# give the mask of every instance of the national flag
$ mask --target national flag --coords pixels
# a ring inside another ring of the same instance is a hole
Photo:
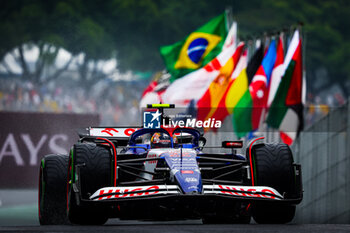
[[[171,78],[171,82],[189,73],[206,65],[220,53],[224,44],[224,40],[227,34],[226,21],[226,14],[224,13],[214,18],[182,40],[171,45],[161,47],[160,51],[167,69],[172,76]]]
[[[237,43],[237,22],[234,21],[232,24],[230,29],[225,40],[224,44],[223,49],[226,48],[230,47],[231,46],[235,46]]]
[[[251,94],[253,102],[252,109],[252,129],[254,130],[258,129],[261,121],[261,117],[263,116],[263,111],[266,107],[267,100],[268,94],[268,88],[271,75],[275,63],[276,57],[276,41],[272,40],[262,62],[251,83],[249,86],[249,90]]]
[[[238,51],[241,55],[232,75],[226,88],[222,90],[226,92],[211,95],[214,96],[219,96],[223,95],[217,107],[210,110],[216,110],[211,116],[211,118],[215,118],[217,120],[223,121],[229,115],[233,113],[233,109],[243,95],[246,90],[248,86],[248,80],[246,75],[247,59],[247,48],[242,52]]]
[[[303,117],[302,113],[303,109],[303,93],[302,60],[302,45],[298,30],[296,30],[290,43],[284,64],[287,68],[278,88],[274,99],[270,107],[269,113],[266,121],[269,126],[280,130],[281,138],[286,144],[292,144],[300,131],[303,127]]]
[[[251,58],[248,64],[247,68],[246,72],[247,71],[248,80],[249,84],[251,83],[253,78],[261,64],[264,56],[264,47],[259,41],[257,48],[257,49]]]
[[[187,107],[191,101],[191,100],[198,101],[208,89],[213,80],[218,77],[221,69],[233,55],[235,51],[234,45],[228,48],[223,50],[220,54],[204,67],[186,75],[185,76],[174,81],[166,90],[162,96],[164,102],[169,103],[175,104],[179,107]]]
[[[156,80],[152,80],[150,83],[145,89],[142,95],[142,97],[143,97],[149,93],[154,91],[154,90],[158,83]]]
[[[268,108],[269,108],[275,96],[278,87],[281,81],[281,79],[285,71],[284,66],[284,53],[282,35],[281,35],[279,39],[277,50],[277,54],[276,59],[273,70],[271,76],[268,94],[267,107]]]
[[[220,102],[224,102],[226,98],[228,88],[233,79],[238,76],[233,76],[234,71],[239,63],[242,52],[244,47],[244,43],[242,41],[238,46],[233,55],[220,70],[220,72],[217,77],[213,80],[208,89],[201,98],[197,101],[197,120],[206,120],[209,118],[213,117],[217,120],[223,120],[222,111],[226,111],[225,106],[226,105],[222,103],[219,107]],[[217,115],[217,118],[212,115]]]
[[[233,111],[232,121],[235,133],[239,139],[244,136],[252,130],[252,98],[248,88],[249,83],[250,83],[261,64],[262,60],[264,56],[264,47],[265,46],[261,45],[255,52],[249,62],[245,70],[243,69],[240,75],[242,85],[241,86],[242,92],[244,93],[234,106]]]
[[[142,95],[142,97],[139,105],[141,109],[142,108],[146,108],[147,104],[158,103],[162,102],[162,97],[161,97],[165,90],[169,85],[169,81],[170,77],[169,73],[164,72],[160,72],[156,74],[154,78],[150,83],[145,89]]]

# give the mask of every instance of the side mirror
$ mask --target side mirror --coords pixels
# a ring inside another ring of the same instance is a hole
[[[242,148],[243,146],[243,141],[223,141],[222,143],[222,147],[225,148]]]

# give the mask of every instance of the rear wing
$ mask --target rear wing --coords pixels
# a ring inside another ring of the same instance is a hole
[[[88,127],[89,134],[90,136],[97,137],[108,137],[124,139],[128,139],[131,135],[133,133],[137,130],[141,128],[139,127],[120,127],[116,128],[108,127],[90,127],[89,129]]]
[[[78,134],[81,141],[83,140],[88,141],[94,141],[98,138],[100,137],[102,138],[106,138],[117,143],[118,146],[126,146],[132,133],[141,128],[142,127],[131,126],[129,127],[91,127],[80,129],[78,130]]]
[[[80,138],[89,137],[101,137],[123,139],[128,139],[131,135],[132,133],[141,128],[142,127],[87,127],[89,128],[80,129],[78,130],[78,134]]]
[[[79,129],[77,131],[81,142],[82,141],[96,141],[98,137],[99,138],[106,138],[110,140],[111,141],[116,142],[118,146],[125,146],[128,144],[130,136],[136,131],[142,128],[142,127],[135,126],[131,126],[129,127],[91,127]],[[175,134],[181,142],[184,142],[191,141],[192,138],[191,134],[187,133],[183,132],[185,133],[177,133]]]

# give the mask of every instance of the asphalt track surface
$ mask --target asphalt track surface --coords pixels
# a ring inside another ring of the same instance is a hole
[[[350,232],[350,225],[330,224],[298,224],[274,225],[260,225],[256,224],[242,225],[203,225],[200,220],[178,221],[160,222],[138,221],[121,221],[117,219],[111,219],[103,226],[79,226],[75,225],[57,226],[40,226],[38,220],[37,206],[36,202],[37,194],[37,190],[0,190],[0,232],[89,232],[142,232],[205,232],[238,232],[242,233],[249,232],[256,232],[260,233],[271,232],[293,232],[308,233],[317,232],[324,233],[329,232],[333,233],[344,232]]]
[[[238,232],[242,233],[255,232],[263,233],[268,232],[281,232],[285,233],[294,232],[304,233],[318,232],[322,233],[329,232],[335,233],[342,232],[350,232],[350,225],[259,225],[255,224],[245,225],[204,225],[199,223],[195,224],[191,222],[175,223],[168,222],[162,223],[157,223],[151,222],[147,223],[139,222],[131,222],[117,222],[103,226],[22,226],[0,227],[0,231],[9,232],[83,232],[136,232],[134,233],[143,232],[211,232]]]

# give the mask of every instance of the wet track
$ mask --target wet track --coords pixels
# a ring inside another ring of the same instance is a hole
[[[153,232],[230,232],[238,232],[242,233],[247,232],[299,232],[303,233],[320,232],[350,232],[350,225],[317,224],[310,224],[302,225],[298,224],[276,225],[260,225],[256,224],[242,225],[203,225],[200,220],[192,221],[155,222],[141,221],[121,221],[117,219],[111,219],[103,226],[44,226],[40,226],[37,217],[36,190],[0,190],[0,232],[82,232],[80,231],[89,232]]]

